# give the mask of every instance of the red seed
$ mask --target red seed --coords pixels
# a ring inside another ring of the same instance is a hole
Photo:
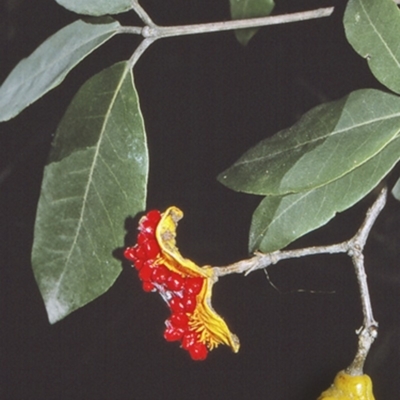
[[[135,262],[137,258],[136,259],[134,247],[127,247],[124,251],[124,257],[128,260],[132,262]]]
[[[180,313],[175,313],[170,316],[169,321],[173,326],[186,329],[188,328],[189,319],[187,315],[185,313],[179,312]]]
[[[152,210],[147,213],[146,216],[142,217],[140,221],[139,222],[139,228],[141,232],[146,232],[150,234],[154,234],[157,225],[161,218],[161,213],[157,210]]]
[[[157,283],[161,284],[165,282],[169,276],[170,272],[166,266],[161,264],[155,267],[152,274],[152,280]]]
[[[156,291],[156,289],[152,283],[148,281],[145,281],[142,283],[142,287],[145,292],[149,292]]]
[[[136,269],[139,270],[143,267],[145,261],[144,261],[141,259],[137,260],[134,263]]]
[[[134,258],[135,256],[136,258],[137,259],[144,260],[148,257],[146,257],[146,253],[143,247],[136,244],[133,249]]]
[[[185,284],[185,289],[187,293],[193,295],[197,295],[201,291],[204,280],[204,278],[198,277],[194,277],[192,278],[188,278]]]
[[[186,351],[187,350],[191,347],[196,343],[197,343],[199,339],[199,335],[197,332],[193,331],[187,331],[184,335],[182,339],[182,349],[183,347]]]
[[[168,278],[166,282],[166,286],[169,290],[174,291],[179,291],[182,289],[185,282],[185,280],[183,277],[176,273],[172,272],[170,276]]]
[[[146,253],[147,259],[154,259],[158,256],[160,252],[160,248],[158,244],[155,239],[151,239],[149,240],[143,244],[143,247]]]
[[[173,313],[178,313],[183,312],[185,311],[185,307],[182,301],[178,297],[174,297],[170,300],[169,305]]]
[[[184,306],[185,311],[189,313],[193,313],[197,305],[196,297],[192,295],[186,295],[182,300],[182,302]]]
[[[164,334],[164,338],[168,341],[170,342],[180,340],[182,337],[184,333],[184,330],[180,328],[176,328],[172,326],[169,326],[165,329]]]
[[[137,243],[140,245],[142,245],[150,239],[154,239],[154,235],[150,234],[146,232],[139,232],[139,233],[137,237]]]
[[[146,214],[147,220],[148,220],[152,222],[156,225],[157,225],[161,218],[161,214],[159,210],[151,210]]]
[[[150,281],[153,271],[153,269],[150,262],[148,261],[146,261],[143,265],[139,272],[139,278],[143,281]]]
[[[208,354],[208,350],[205,344],[201,343],[202,342],[198,342],[196,343],[188,349],[190,355],[193,360],[204,360],[206,359]]]

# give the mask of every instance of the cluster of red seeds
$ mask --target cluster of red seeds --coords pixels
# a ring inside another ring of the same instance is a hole
[[[168,341],[181,341],[181,347],[188,351],[193,360],[204,360],[207,356],[208,350],[205,344],[199,341],[199,333],[190,329],[189,322],[189,317],[194,311],[197,305],[196,296],[200,293],[205,278],[197,277],[185,277],[169,269],[163,264],[157,261],[161,252],[160,248],[155,236],[155,230],[161,218],[161,213],[157,210],[152,210],[145,215],[140,221],[139,226],[139,233],[137,239],[137,244],[133,247],[128,247],[124,253],[125,258],[134,263],[135,267],[139,272],[139,276],[142,282],[143,289],[147,292],[154,291],[158,291],[169,306],[171,313],[170,317],[165,321],[166,327],[164,334],[164,338]]]

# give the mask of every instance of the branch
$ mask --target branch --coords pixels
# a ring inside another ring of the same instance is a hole
[[[272,25],[288,23],[326,17],[330,16],[334,12],[334,7],[327,7],[314,10],[282,15],[262,17],[258,18],[235,20],[220,22],[199,24],[168,27],[157,26],[153,27],[145,27],[142,34],[146,37],[152,37],[163,38],[167,37],[188,35],[226,31],[239,29],[254,28]]]
[[[136,49],[132,55],[129,61],[130,68],[132,69],[141,56],[145,51],[155,40],[156,39],[149,38],[145,38]]]
[[[256,270],[263,269],[282,260],[320,254],[325,254],[346,253],[348,249],[346,241],[342,243],[325,246],[317,246],[293,250],[276,251],[269,253],[264,253],[256,252],[252,258],[234,263],[224,267],[217,266],[213,267],[215,276],[219,277],[235,273],[243,273],[246,275]]]
[[[330,16],[334,12],[334,7],[330,7],[289,14],[248,19],[235,20],[220,22],[199,24],[167,27],[156,25],[146,11],[142,8],[137,0],[132,0],[132,8],[142,20],[145,25],[144,27],[130,26],[120,26],[118,33],[122,33],[141,35],[145,38],[139,51],[135,51],[130,61],[132,68],[145,50],[155,41],[162,38],[225,31],[249,28],[254,28],[271,25],[302,21]]]
[[[303,21],[331,16],[334,11],[334,6],[287,14],[247,19],[243,19],[212,23],[208,23],[170,27],[165,27],[156,25],[144,9],[140,5],[138,0],[132,0],[132,9],[135,11],[145,24],[145,28],[137,27],[133,27],[125,26],[120,28],[119,33],[141,34],[145,37],[154,37],[157,39],[166,37],[215,32],[259,27]],[[400,4],[400,0],[394,0],[395,4]]]
[[[329,7],[306,11],[288,14],[247,19],[243,19],[219,22],[198,24],[167,27],[156,25],[141,6],[135,0],[132,7],[146,25],[143,27],[123,26],[119,29],[119,33],[141,34],[145,37],[152,37],[158,39],[167,37],[216,32],[240,29],[253,28],[308,20],[326,17],[330,16],[334,12],[334,7]]]
[[[138,0],[132,0],[132,8],[140,18],[146,26],[153,27],[157,26],[156,25],[152,20],[151,18],[144,9],[140,5]]]
[[[378,197],[368,211],[362,224],[355,235],[350,239],[344,242],[327,246],[318,246],[294,250],[289,250],[277,251],[269,253],[256,253],[252,258],[240,261],[224,267],[213,267],[214,274],[216,278],[235,273],[245,274],[246,275],[256,270],[263,269],[282,260],[289,259],[318,254],[324,254],[347,253],[352,260],[354,267],[359,287],[363,316],[363,325],[358,331],[359,338],[358,351],[353,361],[346,371],[349,375],[362,375],[364,364],[370,348],[377,335],[378,325],[373,315],[366,275],[365,271],[363,250],[372,227],[378,216],[386,204],[387,194],[387,189],[385,186],[381,191]]]
[[[367,276],[365,272],[363,250],[373,224],[384,207],[387,199],[387,188],[384,188],[375,202],[372,207],[368,210],[366,218],[355,236],[349,246],[352,252],[348,252],[352,259],[359,287],[364,319],[362,328],[358,331],[359,339],[358,346],[358,350],[354,359],[350,366],[345,371],[351,375],[362,375],[365,361],[371,347],[378,334],[378,324],[373,316],[367,280]]]

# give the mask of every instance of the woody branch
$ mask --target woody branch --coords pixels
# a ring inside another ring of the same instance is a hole
[[[387,189],[385,186],[381,191],[374,203],[369,209],[361,226],[355,235],[348,240],[341,243],[325,246],[317,246],[293,250],[280,250],[269,253],[262,253],[258,252],[252,257],[248,259],[239,261],[224,267],[213,267],[214,273],[216,278],[235,273],[244,274],[246,275],[254,271],[265,268],[286,259],[290,259],[319,254],[328,254],[345,253],[351,258],[356,275],[359,288],[363,315],[363,325],[358,331],[359,341],[357,353],[353,361],[346,371],[349,375],[362,375],[364,363],[374,339],[377,337],[378,325],[373,315],[364,263],[364,258],[363,251],[368,237],[372,227],[378,216],[386,204],[387,194]]]

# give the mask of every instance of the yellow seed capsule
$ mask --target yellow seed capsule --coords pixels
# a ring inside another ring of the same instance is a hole
[[[372,390],[372,381],[368,375],[354,376],[347,374],[344,371],[340,371],[336,376],[334,380],[333,385],[322,393],[318,400],[375,400]]]
[[[211,350],[221,344],[229,345],[234,352],[238,352],[240,345],[237,336],[231,333],[225,321],[216,313],[211,304],[212,288],[216,280],[211,266],[206,266],[200,267],[190,260],[183,257],[176,246],[176,232],[178,221],[183,217],[183,213],[178,207],[170,207],[162,214],[161,219],[156,228],[156,238],[161,250],[157,263],[165,265],[171,271],[187,277],[199,277],[204,279],[204,283],[200,292],[197,296],[197,304],[195,310],[189,316],[189,325],[193,331],[198,332],[200,342],[205,344],[209,350]]]

